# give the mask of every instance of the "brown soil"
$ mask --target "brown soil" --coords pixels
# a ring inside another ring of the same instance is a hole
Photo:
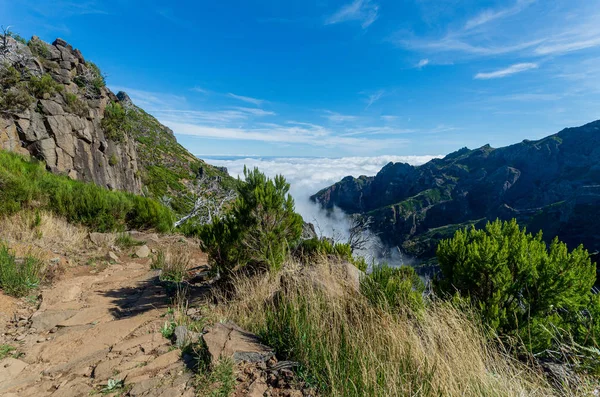
[[[52,284],[41,289],[38,302],[31,302],[32,298],[19,300],[0,294],[0,342],[17,348],[16,353],[0,361],[0,396],[84,396],[105,391],[109,380],[122,381],[125,386],[111,395],[150,396],[194,396],[193,374],[180,358],[181,352],[173,347],[171,341],[163,337],[160,330],[164,323],[169,303],[165,290],[158,282],[158,271],[150,269],[151,258],[131,258],[135,248],[118,253],[119,264],[111,264],[103,259],[108,252],[107,246],[98,248],[66,257],[59,254],[61,271]],[[171,244],[188,244],[194,267],[206,265],[206,257],[199,249],[197,243],[176,237],[162,237],[141,234],[133,237],[146,241],[151,250]]]

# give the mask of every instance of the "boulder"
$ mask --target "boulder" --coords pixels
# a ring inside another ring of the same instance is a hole
[[[135,252],[135,256],[139,258],[147,258],[150,254],[150,250],[148,246],[147,245],[143,245],[138,248],[137,249]]]
[[[265,362],[274,356],[274,351],[270,348],[262,344],[257,336],[246,331],[231,323],[219,323],[205,330],[202,337],[207,347],[213,363],[217,361],[222,357],[232,358],[236,362],[246,361],[247,362]]]

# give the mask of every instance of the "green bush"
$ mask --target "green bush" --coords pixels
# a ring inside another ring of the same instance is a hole
[[[96,64],[92,62],[87,62],[86,65],[90,70],[92,75],[92,78],[90,82],[93,87],[99,91],[100,91],[101,88],[106,86],[106,83],[104,75]]]
[[[116,142],[121,142],[124,140],[130,129],[127,119],[126,111],[119,103],[111,101],[106,107],[104,113],[104,117],[101,122],[101,126],[103,129],[107,138]]]
[[[40,77],[35,76],[31,76],[29,82],[29,88],[31,93],[37,98],[47,98],[58,92],[63,92],[64,87],[56,82],[49,74],[45,74]]]
[[[110,157],[109,161],[109,165],[113,167],[118,164],[119,160],[117,156],[114,154],[113,153]]]
[[[288,193],[290,186],[280,174],[273,181],[255,168],[252,172],[244,168],[245,183],[238,185],[238,196],[229,213],[222,219],[218,219],[200,231],[203,249],[207,252],[211,261],[221,273],[227,273],[239,266],[252,265],[256,267],[265,267],[275,270],[279,269],[287,257],[290,247],[294,247],[300,239],[303,222],[301,216],[294,212],[294,200]]]
[[[42,280],[44,266],[41,260],[31,256],[21,259],[17,259],[5,245],[0,244],[0,288],[9,295],[17,297],[21,297],[27,294],[32,289],[36,288]]]
[[[437,254],[443,278],[437,280],[436,287],[440,293],[465,297],[479,310],[485,323],[502,336],[516,337],[524,342],[529,351],[536,353],[542,352],[566,338],[587,346],[597,346],[599,326],[598,318],[590,315],[600,312],[597,299],[593,298],[591,290],[596,278],[596,270],[590,259],[588,252],[581,246],[570,252],[565,244],[556,239],[548,247],[542,239],[542,233],[535,236],[520,228],[516,221],[502,222],[497,220],[481,230],[471,229],[457,231],[453,238],[440,242]]]
[[[395,311],[408,309],[411,313],[417,313],[424,309],[423,294],[425,287],[423,282],[412,267],[408,266],[403,266],[395,268],[384,264],[374,267],[371,273],[361,279],[360,291],[373,304],[382,308]]]
[[[27,44],[29,47],[32,53],[37,56],[46,59],[44,58],[49,58],[51,55],[50,51],[46,45],[45,43],[44,43],[40,40],[30,40]]]
[[[22,44],[27,45],[27,40],[18,34],[10,31],[8,31],[7,34],[18,42]]]
[[[127,228],[146,229],[155,229],[161,232],[171,231],[174,221],[174,217],[171,211],[154,200],[123,192],[113,192],[93,184],[72,180],[66,177],[52,174],[45,170],[43,163],[37,162],[9,152],[0,151],[0,216],[14,213],[25,208],[35,208],[46,209],[66,218],[70,222],[83,224],[97,231],[119,231]]]
[[[335,243],[326,238],[316,238],[304,240],[300,243],[296,251],[297,255],[301,259],[310,261],[313,260],[315,255],[320,255],[333,256],[339,259],[350,262],[360,270],[366,272],[368,265],[363,257],[354,257],[350,244],[344,243]]]
[[[0,84],[2,88],[7,89],[16,85],[21,81],[22,74],[13,66],[8,64],[3,64],[5,65],[0,66]]]
[[[33,101],[33,99],[29,94],[25,86],[21,84],[14,87],[10,88],[3,91],[0,95],[0,111],[20,113],[29,107]]]
[[[86,62],[87,70],[75,76],[74,81],[80,88],[84,88],[88,96],[96,97],[100,95],[102,88],[106,86],[106,82],[104,76],[100,70],[97,65],[91,62]]]
[[[0,65],[0,88],[2,89],[0,95],[0,110],[8,112],[21,112],[30,106],[33,100],[33,99],[29,94],[26,84],[21,81],[22,75],[16,68],[8,64]]]
[[[65,110],[70,113],[73,113],[81,117],[87,117],[89,113],[89,109],[86,102],[80,100],[76,94],[70,93],[65,93],[64,97],[66,105]]]

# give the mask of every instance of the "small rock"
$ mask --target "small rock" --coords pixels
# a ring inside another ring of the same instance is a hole
[[[42,343],[46,341],[46,340],[45,338],[41,338],[37,340],[37,343]]]
[[[146,258],[149,256],[150,252],[150,250],[147,245],[143,245],[136,250],[135,255],[136,257],[141,258]]]
[[[24,334],[20,334],[22,335],[18,335],[15,339],[17,341],[21,341],[27,336]]]
[[[57,327],[53,327],[53,328],[49,330],[49,334],[50,333],[52,334],[57,332],[58,330],[58,328]]]
[[[106,259],[110,262],[119,263],[119,257],[113,252],[111,251],[110,250],[106,256]]]
[[[60,258],[58,257],[57,258],[53,258],[49,261],[53,264],[56,264],[60,262]]]
[[[193,342],[198,338],[198,334],[194,332],[189,331],[185,326],[177,326],[174,331],[175,339],[175,343],[178,348],[183,348]]]

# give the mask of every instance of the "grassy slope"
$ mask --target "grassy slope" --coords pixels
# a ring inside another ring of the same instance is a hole
[[[170,130],[140,108],[132,107],[127,113],[128,121],[131,126],[131,133],[137,143],[138,160],[143,171],[142,178],[146,193],[151,197],[164,202],[169,200],[171,208],[178,214],[186,214],[192,209],[199,190],[197,176],[201,173],[207,177],[220,178],[222,187],[226,189],[232,187],[234,180],[221,170],[204,162],[193,155],[178,143]]]
[[[92,184],[72,180],[65,176],[56,175],[46,171],[43,163],[12,153],[0,150],[0,216],[10,215],[24,209],[44,209],[64,217],[70,222],[86,225],[93,230],[102,231],[122,230],[128,228],[144,229],[151,228],[163,232],[171,230],[174,218],[170,210],[153,199],[138,196],[128,193],[110,191]]]

